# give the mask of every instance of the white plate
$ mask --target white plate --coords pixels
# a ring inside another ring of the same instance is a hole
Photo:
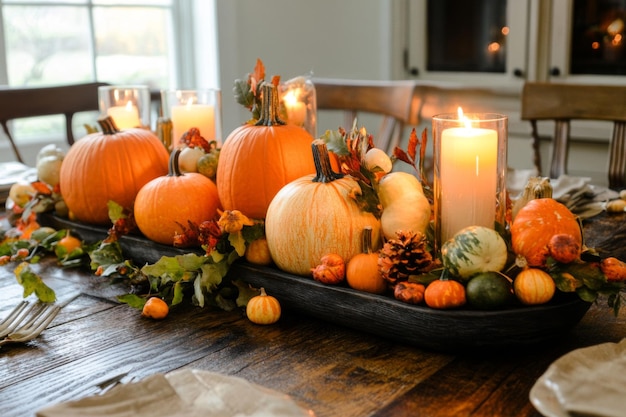
[[[531,402],[540,413],[547,417],[567,417],[574,413],[582,415],[593,415],[599,417],[623,417],[626,409],[626,338],[618,343],[607,343],[575,350],[556,360],[537,381],[531,389],[529,397]]]
[[[557,398],[554,391],[550,388],[546,382],[546,378],[542,375],[533,386],[530,392],[530,400],[533,405],[540,413],[546,417],[570,417],[567,411],[564,410]]]
[[[54,405],[36,412],[36,417],[166,417],[198,417],[202,416],[223,417],[245,416],[250,417],[314,417],[314,413],[299,407],[291,398],[286,395],[249,382],[244,379],[200,370],[183,369],[166,374],[156,374],[134,383],[119,385],[102,395],[97,395],[70,402]]]
[[[36,169],[27,166],[18,162],[5,162],[0,164],[0,191],[8,191],[14,183],[23,180],[31,181],[36,179]]]

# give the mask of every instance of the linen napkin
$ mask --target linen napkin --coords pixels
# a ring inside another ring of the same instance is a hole
[[[592,217],[602,212],[605,206],[605,202],[619,197],[619,193],[606,187],[590,184],[591,179],[588,177],[578,177],[566,175],[562,175],[558,178],[550,179],[550,183],[553,189],[553,193],[552,197],[563,204],[571,211],[582,219]],[[507,190],[513,200],[517,199],[521,194],[530,177],[536,176],[535,170],[517,170],[509,169],[507,173]]]
[[[563,410],[574,415],[605,417],[623,417],[626,413],[626,338],[619,343],[606,343],[573,351],[565,355],[553,363],[548,369],[544,375],[546,386],[553,391]]]
[[[141,381],[117,386],[102,396],[93,396],[71,402],[63,403],[46,408],[37,412],[36,417],[115,417],[152,416],[156,417],[175,416],[186,416],[193,417],[205,415],[184,402],[167,380],[164,375],[156,374]]]
[[[119,385],[103,395],[90,397],[70,402],[54,405],[36,412],[36,417],[144,417],[205,417],[209,415],[213,417],[306,417],[314,417],[313,412],[298,407],[288,396],[251,383],[243,379],[200,370],[185,369],[165,374],[156,374],[134,383]]]

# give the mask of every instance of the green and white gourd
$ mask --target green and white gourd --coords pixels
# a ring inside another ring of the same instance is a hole
[[[506,265],[508,256],[508,252],[506,243],[499,233],[492,229],[480,226],[470,226],[463,229],[442,245],[441,254],[443,266],[453,275],[465,281],[477,273],[493,271],[494,272],[500,272]]]

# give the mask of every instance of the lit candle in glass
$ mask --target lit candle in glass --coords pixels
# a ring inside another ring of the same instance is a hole
[[[214,106],[203,104],[198,104],[189,99],[188,104],[172,106],[171,111],[171,116],[174,147],[177,147],[182,135],[192,128],[197,128],[202,136],[207,140],[211,141],[216,139],[215,132],[215,110]]]
[[[287,123],[301,127],[302,127],[306,119],[306,106],[304,102],[300,101],[299,95],[299,89],[295,89],[287,92],[283,97],[285,107],[287,115]]]
[[[169,137],[166,142],[171,143],[170,150],[178,147],[182,136],[192,128],[197,128],[203,138],[210,142],[215,141],[219,147],[222,137],[221,112],[221,91],[217,89],[199,89],[195,90],[162,90],[161,94],[162,98],[163,119],[171,121],[171,141]]]
[[[141,125],[138,108],[129,100],[124,106],[116,106],[110,107],[106,110],[108,115],[112,118],[116,125],[118,129],[126,129],[131,128],[140,127]]]
[[[102,115],[106,115],[112,118],[115,124],[118,129],[141,128],[150,128],[150,116],[151,108],[150,91],[148,87],[144,85],[112,86],[106,85],[98,87],[99,110]]]
[[[438,240],[441,244],[465,227],[474,225],[495,228],[495,224],[504,222],[506,151],[506,116],[496,115],[478,115],[479,119],[470,119],[463,116],[460,109],[459,114],[455,119],[436,116],[433,120],[433,132],[435,136],[435,209]]]

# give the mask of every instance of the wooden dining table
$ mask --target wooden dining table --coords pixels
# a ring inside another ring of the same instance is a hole
[[[31,266],[56,293],[58,302],[69,301],[48,328],[35,340],[22,344],[5,345],[0,348],[0,414],[4,417],[32,417],[41,408],[98,394],[97,382],[124,369],[136,382],[154,374],[183,369],[199,369],[238,377],[287,395],[301,407],[320,417],[379,416],[541,416],[529,400],[529,391],[552,362],[572,350],[607,342],[617,342],[626,337],[626,308],[615,315],[603,299],[592,305],[579,323],[557,340],[530,346],[510,346],[499,351],[441,352],[404,344],[285,308],[277,324],[263,326],[249,322],[242,310],[224,311],[185,304],[173,308],[166,319],[158,321],[142,317],[139,311],[117,301],[117,295],[129,292],[125,284],[111,282],[82,269],[60,267],[53,256],[48,256]],[[624,257],[626,214],[604,215],[586,225],[588,244],[609,248],[603,253]],[[0,319],[22,300],[22,287],[16,282],[13,263],[0,267]]]

